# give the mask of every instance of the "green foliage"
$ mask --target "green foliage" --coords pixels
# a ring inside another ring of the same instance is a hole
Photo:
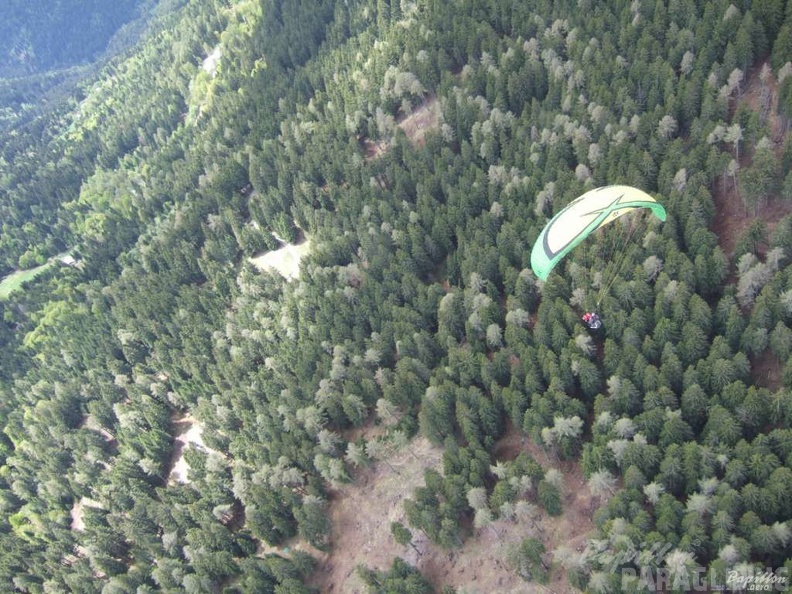
[[[359,566],[358,571],[371,594],[430,594],[435,591],[428,580],[422,576],[418,570],[410,566],[403,559],[396,557],[393,561],[389,572],[378,572]]]
[[[80,4],[62,3],[54,7],[44,2],[15,3],[8,9],[0,31],[0,36],[3,40],[0,52],[10,58],[0,71],[0,75],[46,70],[55,67],[61,67],[92,60],[106,45],[108,40],[120,26],[134,16],[135,11],[142,3],[135,0],[127,0],[110,5],[97,1]]]
[[[517,545],[512,548],[508,555],[508,561],[518,575],[527,581],[536,581],[540,583],[546,583],[548,576],[548,568],[543,558],[545,551],[545,547],[543,543],[536,538],[525,538]]]
[[[736,560],[778,566],[786,561],[783,527],[790,519],[790,281],[788,220],[752,223],[729,256],[719,246],[720,199],[737,187],[751,209],[786,196],[790,142],[776,153],[764,120],[743,97],[769,50],[773,67],[789,38],[777,1],[749,9],[726,2],[614,3],[419,2],[347,2],[160,2],[140,45],[87,76],[76,94],[64,78],[63,101],[38,110],[0,141],[0,267],[5,273],[73,248],[74,266],[53,266],[0,303],[0,509],[1,590],[303,592],[313,564],[293,550],[256,557],[260,542],[283,548],[294,536],[330,549],[332,493],[365,464],[401,472],[393,454],[411,452],[418,432],[443,449],[441,469],[425,468],[424,483],[404,500],[405,524],[391,527],[394,538],[405,546],[416,529],[443,548],[457,549],[487,521],[535,520],[540,505],[551,517],[564,513],[559,477],[528,457],[526,439],[580,466],[610,497],[596,513],[599,542],[611,553],[668,543],[685,560],[727,571]],[[614,183],[638,184],[665,204],[670,216],[662,226],[626,215],[612,229],[640,229],[617,251],[616,233],[595,234],[542,284],[529,272],[528,250],[547,218],[589,187]],[[304,238],[311,242],[296,279],[257,269],[249,258]],[[361,571],[373,592],[429,591],[428,582],[398,559],[388,572]],[[512,560],[521,576],[545,580],[544,541],[527,537]],[[186,447],[187,485],[170,475],[176,437],[199,431],[203,443]],[[576,584],[612,591],[608,567],[595,561],[573,575]],[[604,322],[604,336],[588,336],[578,321],[582,310],[596,307]],[[40,90],[34,80],[0,121]],[[781,116],[789,118],[787,81],[779,89]],[[69,517],[81,505],[84,528],[69,530]]]
[[[398,544],[405,545],[409,544],[412,540],[412,533],[404,525],[399,522],[392,522],[390,527],[392,536],[394,537],[394,539]]]
[[[310,495],[295,512],[295,515],[298,525],[299,534],[314,546],[321,550],[327,550],[330,543],[330,532],[331,528],[329,519],[326,510],[327,506],[326,502]]]
[[[539,501],[550,516],[558,516],[563,512],[561,498],[561,494],[557,486],[545,480],[540,480],[537,489],[537,496]]]

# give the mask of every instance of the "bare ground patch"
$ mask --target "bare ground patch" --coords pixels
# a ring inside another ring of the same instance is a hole
[[[773,199],[757,207],[755,212],[748,212],[744,206],[737,190],[731,180],[720,181],[715,184],[714,199],[716,211],[713,223],[713,232],[717,235],[719,244],[724,253],[731,259],[738,241],[746,229],[757,219],[763,220],[767,227],[768,233],[772,233],[778,221],[792,211],[792,204],[777,199]]]
[[[716,212],[713,224],[713,230],[718,237],[719,245],[727,256],[731,257],[740,237],[753,221],[757,219],[763,220],[767,226],[768,232],[772,232],[777,222],[792,211],[792,204],[773,196],[757,207],[754,212],[749,212],[744,206],[737,186],[733,180],[724,178],[715,184],[714,197]],[[750,71],[744,92],[736,105],[746,105],[761,115],[770,130],[771,140],[778,156],[782,152],[786,134],[784,121],[778,112],[778,87],[777,82],[772,74],[763,82],[760,76],[761,66]],[[749,150],[743,150],[740,159],[740,168],[748,168],[752,162]]]
[[[441,111],[441,106],[435,96],[426,101],[409,115],[400,121],[398,125],[405,133],[413,145],[420,147],[424,146],[426,134],[431,131],[438,129],[440,121]]]
[[[185,449],[192,444],[202,449],[209,450],[205,446],[201,434],[204,427],[196,419],[188,415],[181,417],[173,417],[172,421],[175,436],[173,450],[168,468],[168,480],[170,484],[174,484],[178,483],[185,484],[190,482],[188,474],[189,470],[189,466],[184,456]]]
[[[367,161],[374,160],[383,154],[387,149],[389,145],[388,141],[382,140],[376,142],[369,139],[363,140],[364,152],[364,156]]]
[[[286,244],[276,250],[268,251],[254,257],[250,258],[250,262],[260,270],[267,270],[277,272],[287,280],[291,280],[299,276],[299,265],[301,260],[306,254],[310,252],[311,246],[311,240],[307,239],[297,244]]]
[[[80,532],[85,530],[84,517],[84,508],[87,507],[98,509],[105,509],[102,503],[87,497],[82,497],[80,500],[75,502],[70,512],[71,518],[71,530]]]
[[[430,132],[438,129],[441,119],[441,106],[436,97],[431,97],[414,110],[410,115],[403,117],[398,121],[397,126],[403,131],[414,147],[424,147],[426,140],[426,135]],[[365,160],[371,160],[376,159],[387,151],[390,145],[390,140],[373,141],[365,138],[363,142]]]
[[[99,424],[93,415],[85,415],[79,426],[82,430],[82,428],[94,431],[100,434],[107,443],[111,451],[116,451],[118,444],[117,440],[113,434]]]
[[[517,542],[528,535],[539,538],[543,543],[547,552],[545,557],[548,564],[552,561],[552,552],[561,545],[580,553],[585,549],[588,538],[595,528],[592,518],[599,504],[598,499],[591,494],[578,461],[559,460],[531,440],[521,431],[510,425],[507,434],[497,443],[494,450],[498,459],[505,460],[512,459],[524,451],[529,453],[545,471],[554,468],[562,472],[563,478],[563,488],[562,492],[563,512],[561,516],[553,518],[542,511],[539,517],[537,534],[526,534],[522,525],[511,528],[512,542]],[[563,567],[553,566],[550,572],[550,580],[548,584],[535,590],[527,589],[528,584],[520,581],[524,589],[516,591],[525,592],[537,591],[563,593],[579,592],[569,584]]]
[[[318,556],[320,561],[310,583],[324,593],[362,594],[367,591],[355,568],[361,564],[374,569],[386,570],[398,555],[422,572],[438,591],[446,584],[466,593],[499,594],[545,592],[575,592],[568,584],[563,568],[552,568],[550,582],[546,585],[522,581],[507,564],[508,550],[528,536],[540,538],[547,549],[546,562],[551,563],[553,549],[561,544],[582,551],[588,535],[594,527],[591,519],[593,499],[577,462],[561,462],[552,460],[520,431],[512,429],[496,444],[495,451],[499,459],[515,458],[521,451],[528,451],[545,468],[555,467],[564,473],[563,515],[553,519],[540,510],[534,523],[498,520],[483,528],[474,530],[460,550],[448,551],[435,546],[420,532],[414,531],[413,547],[398,545],[390,534],[390,522],[398,521],[408,526],[403,507],[404,499],[412,496],[413,490],[423,484],[424,468],[441,469],[443,451],[422,438],[415,439],[411,445],[388,460],[361,471],[354,483],[334,492],[329,509],[333,527],[332,551]]]
[[[341,437],[348,442],[354,442],[361,438],[367,441],[373,440],[386,434],[386,428],[383,424],[378,424],[376,417],[372,414],[365,421],[362,425],[350,428],[341,432]]]
[[[751,367],[752,375],[755,385],[766,388],[773,392],[779,390],[783,385],[783,366],[781,362],[773,353],[770,349],[766,349],[765,351],[753,359]]]
[[[771,139],[778,151],[782,150],[786,127],[785,123],[778,111],[778,83],[771,70],[766,80],[762,82],[760,74],[764,63],[749,72],[747,85],[740,102],[746,104],[760,114],[770,129]]]
[[[355,569],[360,564],[377,569],[385,569],[390,566],[392,559],[405,553],[405,547],[398,545],[391,536],[390,525],[394,520],[406,523],[402,503],[405,498],[411,496],[414,489],[423,484],[423,468],[439,468],[442,454],[441,449],[433,446],[425,439],[420,438],[413,441],[409,446],[386,461],[382,461],[371,467],[364,469],[357,475],[354,483],[334,492],[331,498],[329,512],[332,523],[332,548],[330,553],[317,555],[320,561],[310,583],[324,593],[360,593],[367,592]]]

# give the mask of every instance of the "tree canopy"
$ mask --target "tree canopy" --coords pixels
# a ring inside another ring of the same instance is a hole
[[[586,556],[552,555],[539,533],[521,537],[506,563],[523,579],[541,581],[566,568],[570,583],[594,591],[620,591],[618,568],[635,571],[659,547],[665,554],[652,567],[682,575],[701,565],[725,585],[730,570],[789,566],[792,477],[792,227],[789,201],[792,2],[705,2],[385,1],[188,0],[156,3],[136,45],[84,73],[46,107],[15,120],[21,102],[0,93],[12,133],[0,136],[0,268],[4,273],[51,264],[0,303],[0,585],[8,592],[309,592],[314,559],[304,551],[334,549],[328,506],[363,464],[382,464],[418,434],[443,447],[442,468],[426,468],[421,485],[404,502],[405,519],[393,537],[410,544],[411,530],[452,551],[495,521],[564,514],[563,475],[542,467],[526,449],[499,460],[496,446],[507,431],[517,432],[559,462],[577,461],[600,503]],[[663,203],[668,218],[624,216],[572,251],[543,283],[530,269],[530,250],[547,221],[586,191],[613,183],[638,187]],[[432,582],[398,557],[387,571],[359,569],[372,592],[431,592]],[[309,239],[294,280],[255,266],[257,255]],[[69,12],[92,35],[76,62],[94,53],[111,20]],[[597,305],[604,334],[589,336],[578,317]],[[189,468],[183,482],[170,474],[181,452]],[[137,5],[115,2],[114,24]],[[200,429],[200,443],[181,436],[186,423]],[[621,220],[642,230],[625,244]],[[725,209],[742,223],[723,224]]]

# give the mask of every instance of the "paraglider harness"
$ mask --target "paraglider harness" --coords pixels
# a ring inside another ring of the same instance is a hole
[[[602,329],[602,320],[596,312],[586,312],[581,318],[581,320],[588,329],[595,332]]]

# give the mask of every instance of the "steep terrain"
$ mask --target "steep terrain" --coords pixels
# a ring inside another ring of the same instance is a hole
[[[663,2],[284,0],[182,0],[159,3],[141,43],[97,69],[85,83],[0,138],[0,262],[4,273],[34,268],[70,248],[74,262],[46,269],[0,303],[0,592],[269,594],[634,591],[628,576],[707,576],[710,590],[724,590],[730,576],[792,567],[792,266],[792,219],[781,204],[792,157],[792,142],[775,118],[789,117],[775,82],[792,68],[792,9],[789,2]],[[609,183],[637,186],[658,199],[669,214],[619,243],[609,231],[590,235],[541,282],[530,267],[531,246],[549,219],[583,192]],[[588,333],[579,316],[595,306],[604,323],[601,334]],[[773,232],[750,223],[746,207]]]

